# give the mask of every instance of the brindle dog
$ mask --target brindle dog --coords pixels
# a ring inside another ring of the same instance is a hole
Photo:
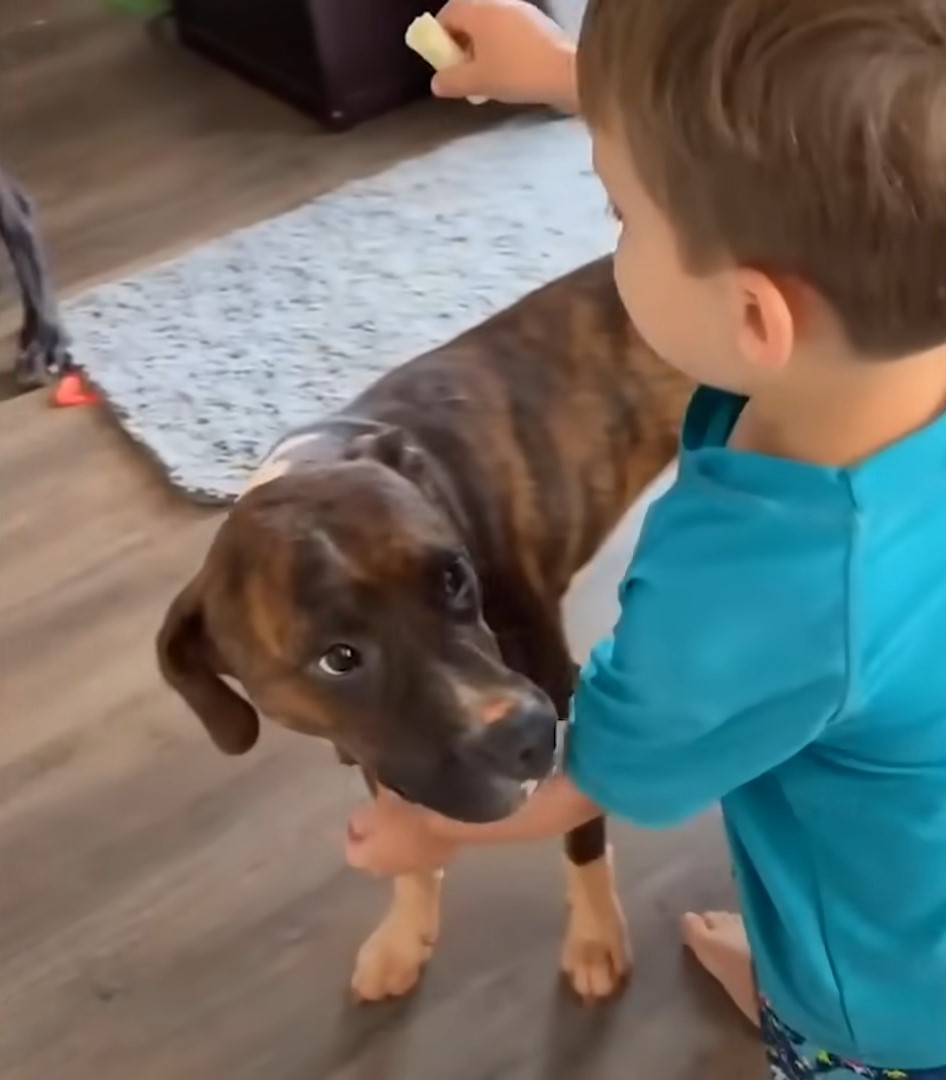
[[[610,259],[603,259],[539,290],[484,324],[383,377],[343,411],[291,436],[273,450],[219,530],[202,568],[171,605],[157,643],[161,670],[225,753],[247,752],[259,737],[258,711],[296,731],[331,739],[343,760],[360,764],[370,780],[454,818],[483,822],[510,814],[524,799],[523,781],[544,779],[552,766],[555,719],[567,715],[574,674],[559,604],[574,574],[590,559],[641,490],[672,460],[689,384],[650,352],[629,323],[614,286]],[[586,998],[606,997],[619,986],[629,966],[623,918],[614,892],[603,818],[567,836],[570,914],[562,964],[575,989]],[[353,985],[360,998],[373,1000],[405,993],[416,983],[437,934],[440,874],[399,878],[391,911],[360,952]],[[247,694],[238,696],[219,676],[236,678]]]

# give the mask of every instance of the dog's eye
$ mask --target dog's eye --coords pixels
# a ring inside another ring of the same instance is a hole
[[[442,581],[443,595],[450,610],[459,613],[466,613],[474,607],[476,600],[476,584],[472,570],[463,559],[457,558],[448,563],[443,570]]]
[[[336,677],[348,675],[361,666],[362,658],[360,654],[355,648],[343,643],[333,644],[320,658],[317,666],[321,672],[329,676]]]

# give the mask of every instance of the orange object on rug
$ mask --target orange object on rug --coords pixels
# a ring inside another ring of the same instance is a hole
[[[97,403],[100,399],[99,395],[87,385],[81,375],[75,371],[63,376],[55,386],[52,397],[53,404],[58,407],[70,407]]]

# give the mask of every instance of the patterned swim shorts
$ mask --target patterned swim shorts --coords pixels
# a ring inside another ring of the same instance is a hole
[[[849,1080],[856,1077],[862,1080],[946,1080],[946,1067],[921,1070],[909,1070],[873,1067],[840,1058],[816,1046],[780,1021],[764,998],[760,998],[761,1029],[772,1080],[812,1080],[817,1077],[826,1080]]]

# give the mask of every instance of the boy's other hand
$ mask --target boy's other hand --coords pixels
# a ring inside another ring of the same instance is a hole
[[[450,0],[438,15],[440,22],[471,55],[468,61],[436,75],[433,80],[433,91],[438,97],[452,98],[478,96],[513,104],[546,104],[570,113],[578,111],[573,45],[561,27],[525,0]]]

